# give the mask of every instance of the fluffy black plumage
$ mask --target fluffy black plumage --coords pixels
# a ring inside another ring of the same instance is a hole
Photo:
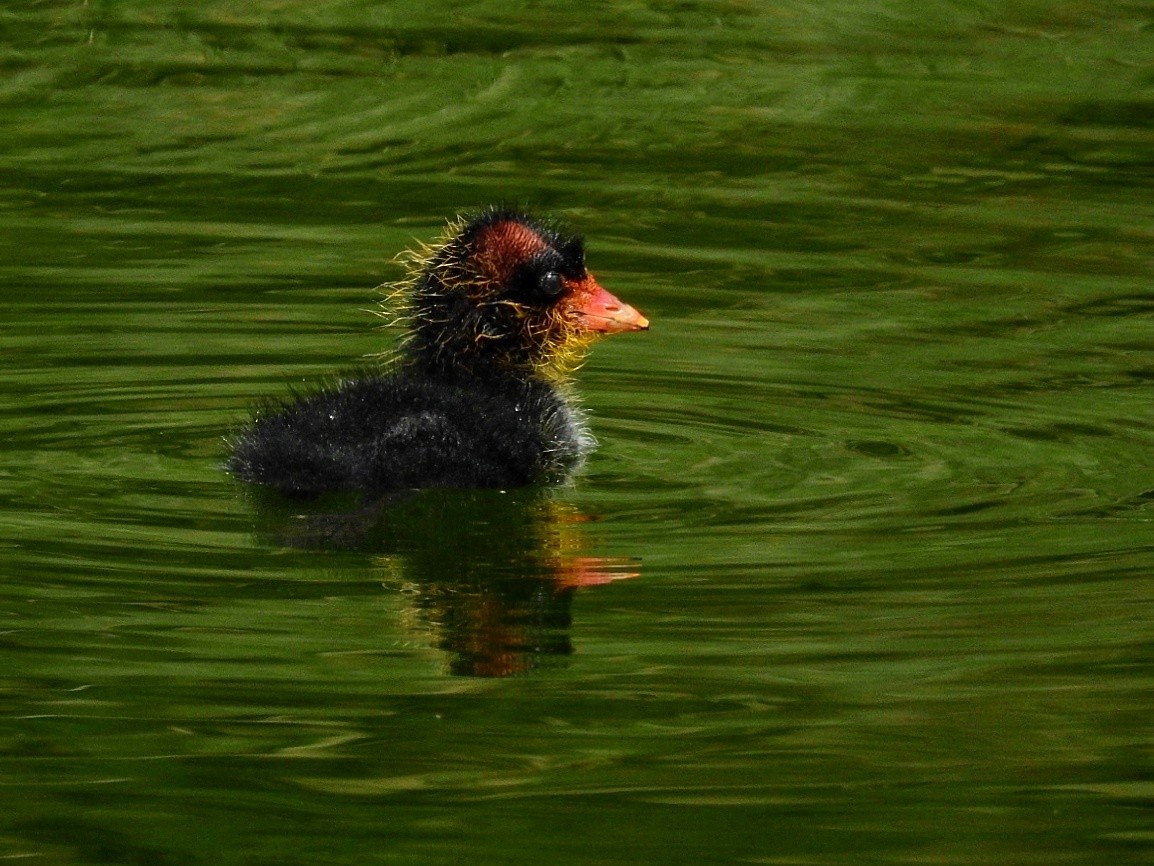
[[[238,439],[227,467],[240,478],[299,495],[338,490],[383,490],[428,487],[517,487],[539,480],[560,479],[577,465],[592,443],[579,414],[549,385],[542,381],[453,383],[409,370],[391,375],[375,375],[348,381],[259,418]]]
[[[559,480],[575,468],[595,442],[584,426],[583,414],[566,401],[563,381],[598,334],[648,328],[645,318],[603,290],[585,270],[583,242],[519,212],[494,209],[452,224],[441,242],[414,256],[409,280],[402,284],[408,329],[401,355],[390,372],[365,374],[283,405],[266,407],[235,439],[227,467],[236,477],[298,496],[330,491],[385,490],[431,487],[515,487],[541,480]]]

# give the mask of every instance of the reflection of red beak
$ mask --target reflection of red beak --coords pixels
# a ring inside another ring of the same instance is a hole
[[[617,557],[592,557],[581,556],[563,559],[552,579],[555,591],[573,588],[584,588],[602,585],[619,580],[635,578],[640,576],[639,561]]]
[[[569,300],[568,309],[580,318],[583,329],[596,332],[609,333],[644,330],[649,328],[649,321],[633,307],[621,301],[598,284],[592,276],[587,276],[582,280],[575,283]]]

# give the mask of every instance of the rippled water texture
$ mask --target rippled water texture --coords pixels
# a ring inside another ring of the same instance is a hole
[[[1154,7],[1148,2],[908,0],[574,4],[28,0],[0,8],[0,550],[0,857],[55,864],[766,863],[1147,864],[1151,857],[1151,571],[1154,566],[1154,287]],[[260,400],[307,388],[391,345],[370,311],[400,249],[435,235],[448,215],[499,200],[553,211],[587,235],[590,267],[606,287],[648,315],[654,329],[599,344],[579,381],[601,447],[574,485],[555,491],[456,493],[293,505],[240,488],[220,471],[225,437]]]

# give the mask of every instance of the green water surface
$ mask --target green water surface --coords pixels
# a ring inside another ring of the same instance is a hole
[[[1146,0],[846,0],[456,3],[270,0],[11,0],[0,15],[0,861],[52,864],[1086,864],[1147,864],[1154,855],[1152,575],[1154,571],[1154,5]],[[226,437],[259,400],[306,388],[392,345],[371,312],[402,248],[433,237],[454,213],[496,202],[522,203],[561,217],[587,236],[591,271],[654,326],[600,343],[578,380],[600,447],[573,485],[554,491],[442,493],[370,503],[282,503],[243,489],[220,471]]]

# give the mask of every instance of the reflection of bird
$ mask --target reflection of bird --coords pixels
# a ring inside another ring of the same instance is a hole
[[[592,443],[580,413],[565,399],[565,382],[594,338],[600,334],[647,329],[647,319],[603,289],[585,269],[583,241],[522,213],[495,208],[451,224],[439,242],[410,257],[410,277],[400,286],[408,328],[400,358],[391,373],[354,378],[286,405],[265,410],[237,437],[228,467],[237,477],[299,495],[335,490],[381,490],[428,487],[511,487],[542,479],[559,479],[578,464]]]
[[[572,603],[577,591],[639,576],[637,560],[588,555],[593,519],[538,487],[519,490],[431,490],[415,495],[408,491],[321,497],[307,504],[260,490],[254,491],[261,536],[273,543],[300,548],[355,550],[372,555],[377,569],[369,581],[363,580],[363,565],[354,566],[359,577],[347,585],[376,594],[382,585],[401,592],[407,601],[402,619],[408,630],[445,652],[446,671],[458,675],[492,677],[518,674],[552,666],[575,650],[571,639]]]

